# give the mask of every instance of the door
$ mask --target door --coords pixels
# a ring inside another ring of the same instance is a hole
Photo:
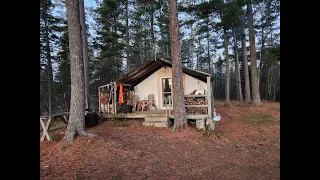
[[[169,103],[169,96],[173,97],[172,96],[172,82],[171,78],[162,78],[162,107],[164,107],[166,106],[164,105]],[[171,103],[172,105],[172,100]]]

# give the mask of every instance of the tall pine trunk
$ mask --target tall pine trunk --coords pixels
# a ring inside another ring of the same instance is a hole
[[[228,41],[227,32],[224,28],[224,41],[225,55],[226,71],[225,88],[225,105],[230,105],[230,75],[229,60],[228,45]]]
[[[201,40],[202,39],[198,38],[198,43],[197,56],[197,63],[196,61],[197,65],[196,66],[197,70],[200,70],[200,50]]]
[[[246,39],[244,30],[243,28],[242,41],[242,52],[243,60],[244,74],[244,78],[245,84],[244,88],[245,88],[244,92],[245,100],[246,103],[251,103],[251,99],[250,84],[249,74],[248,65],[247,57],[246,44]]]
[[[173,130],[175,130],[187,126],[186,115],[183,84],[182,73],[182,64],[180,58],[180,52],[179,29],[178,18],[177,5],[177,1],[175,0],[169,0],[169,17],[170,34],[171,46],[172,68],[172,77],[173,99],[173,104],[174,112],[173,110],[174,120],[174,125]]]
[[[251,0],[247,0],[246,3],[247,3],[247,7],[249,31],[250,52],[250,56],[251,74],[252,92],[252,105],[256,106],[261,105],[261,100],[260,95],[258,82],[258,78],[256,58],[256,54],[255,39],[253,21],[252,4]]]
[[[49,32],[48,21],[46,17],[45,22],[45,30],[46,48],[47,63],[48,77],[48,103],[49,115],[53,114],[52,113],[52,84],[53,80],[52,69],[51,54],[50,45]]]
[[[154,10],[153,6],[152,6],[150,14],[150,19],[151,29],[150,30],[151,34],[151,38],[152,42],[151,47],[155,47],[155,43],[154,28]],[[155,49],[154,50],[155,52]]]
[[[70,60],[71,85],[71,90],[70,111],[68,124],[66,133],[62,141],[68,144],[73,144],[74,138],[78,135],[82,135],[95,136],[86,132],[85,131],[85,110],[84,112],[85,104],[85,98],[84,75],[84,64],[83,57],[81,29],[80,19],[79,0],[66,0],[67,10],[68,32],[69,38]]]
[[[263,59],[262,54],[264,50],[265,39],[264,36],[264,28],[262,28],[261,31],[261,41],[260,56],[260,60],[258,73],[259,79],[258,83],[259,87],[260,95],[263,100],[263,85],[262,81],[263,69],[262,67],[263,63]]]
[[[235,59],[235,64],[236,78],[236,82],[237,94],[237,98],[239,101],[243,101],[243,98],[241,84],[241,78],[240,74],[239,59],[238,54],[237,39],[236,34],[237,33],[233,32],[234,38],[234,43]]]
[[[207,49],[208,63],[207,61],[208,65],[208,71],[210,74],[211,70],[211,67],[210,62],[211,64],[210,51],[210,41],[209,26],[209,20],[207,23],[207,30],[208,28],[207,35]]]
[[[85,109],[89,109],[90,108],[89,95],[90,97],[89,89],[89,85],[90,81],[89,76],[89,63],[88,50],[88,46],[86,30],[85,16],[84,5],[84,0],[79,0],[80,19],[81,28],[82,44],[83,59],[84,65],[84,76],[85,94]]]
[[[130,67],[129,54],[129,0],[127,0],[125,1],[126,9],[126,58],[127,62],[126,63],[127,67],[126,68],[128,73],[130,71]]]
[[[139,35],[139,38],[140,36],[139,41],[139,51],[140,57],[139,55],[140,59],[140,64],[144,63],[143,62],[143,54],[142,39],[142,34],[141,27],[142,29],[141,20],[141,14],[138,19],[139,33],[138,31]]]

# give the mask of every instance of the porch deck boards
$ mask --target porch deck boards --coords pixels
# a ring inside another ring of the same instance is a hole
[[[114,118],[125,119],[146,118],[153,118],[166,117],[166,115],[165,110],[155,110],[151,111],[140,111],[131,113],[121,114],[99,114],[100,117],[105,118]],[[209,116],[206,114],[187,114],[186,117],[188,119],[201,119]],[[168,113],[168,118],[174,118],[173,114],[170,115],[170,117]]]

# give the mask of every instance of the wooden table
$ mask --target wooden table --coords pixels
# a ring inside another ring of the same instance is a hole
[[[44,140],[46,137],[48,141],[51,141],[52,140],[48,132],[49,127],[51,122],[56,117],[62,117],[66,123],[68,123],[68,119],[67,117],[69,114],[69,112],[63,112],[54,114],[48,115],[46,115],[40,116],[40,123],[42,127],[43,131],[43,133],[41,137],[40,141],[44,141]],[[44,124],[44,120],[47,120],[46,124]]]

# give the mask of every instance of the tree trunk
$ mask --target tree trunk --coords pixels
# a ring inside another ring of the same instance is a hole
[[[140,60],[140,64],[144,63],[143,62],[143,56],[142,41],[142,34],[141,27],[142,29],[141,22],[141,17],[140,15],[138,19],[139,31],[139,38],[140,36],[139,41],[139,48]]]
[[[191,23],[190,29],[191,29],[190,33],[190,37],[192,42],[191,46],[191,50],[189,51],[191,51],[190,64],[190,68],[193,69],[195,68],[193,68],[194,66],[193,59],[194,55],[193,57],[194,53],[194,39],[193,30],[193,26]]]
[[[211,72],[211,68],[210,63],[211,63],[210,54],[210,43],[209,39],[210,41],[209,26],[209,22],[207,22],[207,29],[208,27],[207,36],[207,49],[208,63],[207,61],[208,65],[208,72],[210,73]]]
[[[248,18],[249,32],[250,50],[251,75],[252,91],[252,105],[256,106],[261,105],[261,100],[260,95],[258,82],[258,78],[256,58],[256,54],[255,39],[253,21],[252,4],[251,0],[247,0],[247,6]]]
[[[193,60],[194,54],[194,37],[193,28],[193,24],[194,23],[190,24],[190,38],[192,42],[191,47],[191,51],[190,64],[190,68],[193,69],[194,69],[194,61],[193,63],[194,58]],[[194,0],[192,0],[192,5],[194,5]],[[190,20],[194,19],[192,18],[192,16]]]
[[[263,98],[263,95],[261,95],[262,87],[261,81],[262,79],[262,63],[263,65],[262,60],[262,54],[264,47],[265,42],[264,33],[264,28],[262,28],[261,31],[261,41],[260,56],[260,60],[258,72],[259,76],[259,80],[258,82],[260,94]]]
[[[216,78],[214,78],[216,82],[215,83],[215,92],[214,90],[215,94],[215,98],[218,98],[219,96],[219,95],[220,79],[219,81],[220,77],[220,73],[221,75],[220,70],[220,68],[217,68],[216,73],[217,71],[217,75],[219,74],[219,75],[219,79],[218,76],[217,76],[214,77]]]
[[[80,20],[79,1],[77,0],[66,0],[67,10],[68,32],[69,38],[70,60],[71,84],[71,90],[70,111],[68,125],[66,133],[62,141],[68,144],[73,144],[74,138],[78,135],[82,135],[95,136],[86,132],[85,131],[85,112],[84,110],[85,106],[85,102],[84,71],[84,65],[82,47],[82,41]]]
[[[46,48],[47,63],[48,75],[48,99],[49,103],[48,107],[49,111],[49,115],[53,114],[52,113],[52,84],[53,80],[52,69],[51,55],[50,46],[49,32],[48,21],[46,17],[45,24],[45,30]]]
[[[88,50],[88,46],[86,30],[85,16],[84,5],[84,0],[79,0],[80,19],[81,28],[82,44],[83,59],[84,65],[84,76],[85,94],[85,109],[89,109],[90,108],[89,95],[90,97],[89,89],[89,85],[90,81],[89,76],[89,63]]]
[[[245,89],[244,93],[245,98],[245,102],[247,103],[251,103],[251,99],[250,84],[249,74],[248,67],[247,55],[246,46],[246,39],[244,30],[243,28],[242,45],[242,49],[243,61],[244,73]]]
[[[243,98],[241,84],[241,78],[240,73],[239,60],[238,53],[237,40],[235,32],[233,33],[234,37],[234,43],[235,59],[235,64],[236,78],[236,82],[237,94],[237,98],[239,101],[243,101]]]
[[[148,45],[147,40],[147,35],[148,34],[144,33],[144,45],[143,52],[144,56],[143,60],[144,62],[146,58],[147,60],[148,56],[148,52],[147,45]],[[144,26],[143,31],[144,32],[146,32],[146,28]]]
[[[226,71],[225,89],[225,105],[230,105],[230,73],[229,62],[228,45],[228,41],[227,32],[224,28],[224,41],[225,55]]]
[[[268,95],[267,99],[270,100],[271,98],[271,79],[270,81],[271,77],[270,79],[271,74],[270,73],[271,69],[270,71],[271,67],[268,67],[267,74],[267,89]]]
[[[130,70],[130,66],[129,55],[129,0],[126,0],[125,4],[126,6],[126,57],[127,63],[126,61],[127,68],[126,66],[127,72],[127,74]]]
[[[151,27],[150,31],[151,30],[152,45],[151,47],[154,47],[155,43],[154,28],[154,8],[152,7],[150,14],[150,19]]]
[[[220,66],[219,71],[219,86],[218,95],[217,95],[220,99],[220,93],[222,81],[221,77],[222,79],[222,66]]]
[[[200,50],[201,40],[202,39],[198,38],[198,43],[197,56],[197,65],[196,66],[198,71],[200,68]]]
[[[275,83],[273,83],[273,84],[273,96],[272,100],[275,101],[276,99],[276,93],[275,90],[276,92]]]
[[[186,127],[187,125],[185,105],[184,94],[182,74],[182,64],[180,58],[180,50],[179,31],[178,18],[177,5],[177,1],[175,0],[169,0],[169,17],[170,35],[171,46],[172,68],[172,83],[173,93],[174,121],[174,125],[173,130]]]

